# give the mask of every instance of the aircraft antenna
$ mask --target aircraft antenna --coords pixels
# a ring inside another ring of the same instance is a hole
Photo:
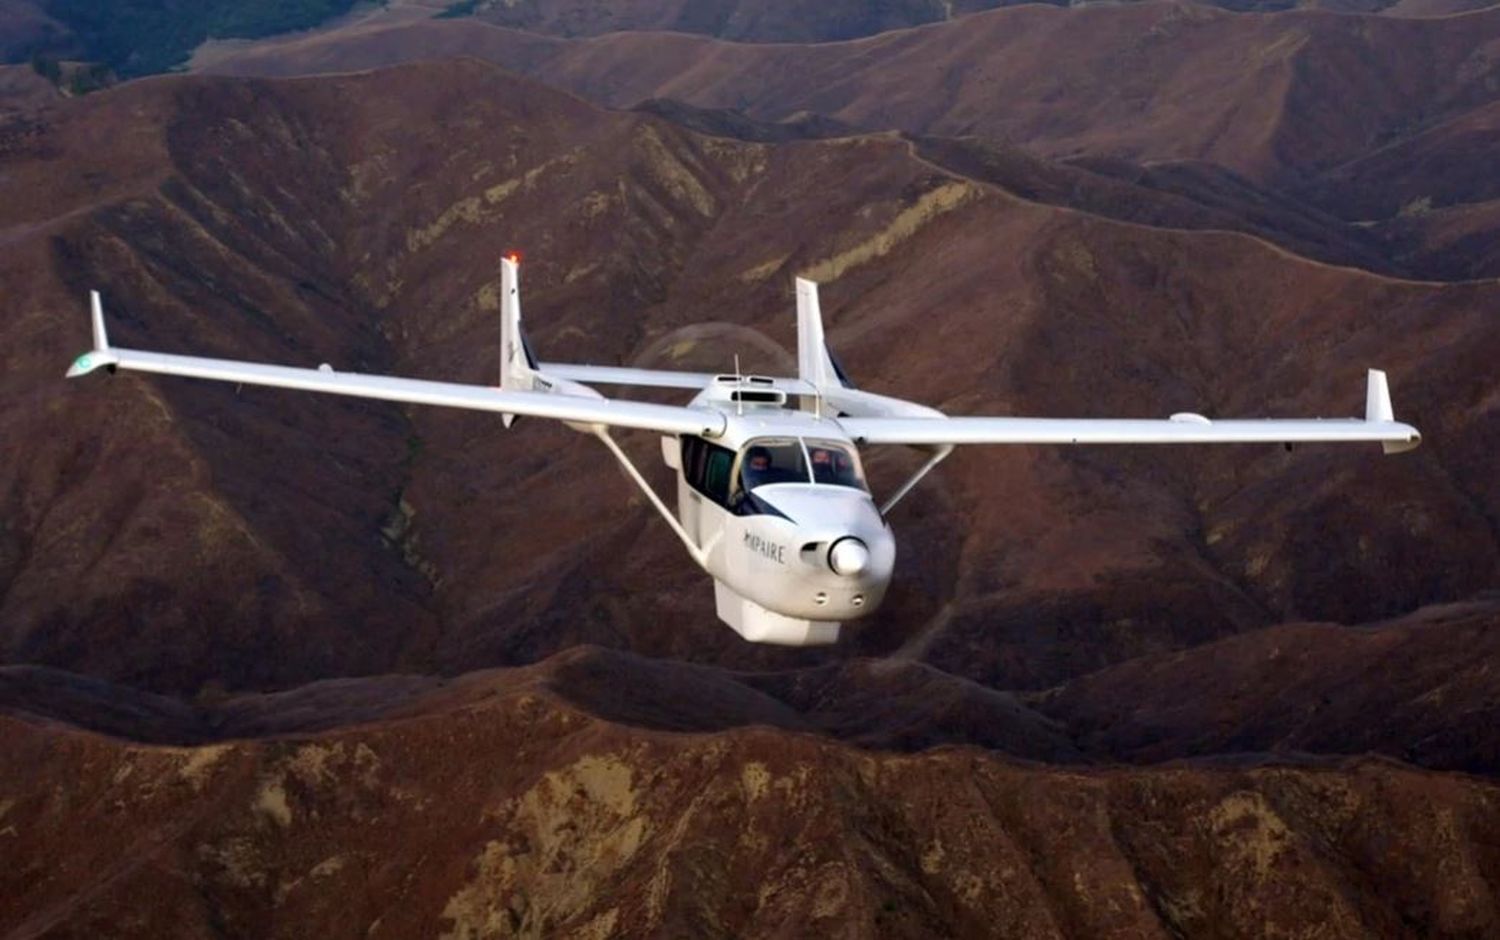
[[[734,396],[736,401],[736,412],[738,416],[743,416],[743,394],[742,396],[743,383],[741,372],[739,353],[734,354],[735,380],[736,391]]]

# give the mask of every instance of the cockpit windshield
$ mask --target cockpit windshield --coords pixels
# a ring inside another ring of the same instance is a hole
[[[852,487],[860,489],[866,488],[858,462],[852,451],[843,443],[809,440],[805,442],[808,453],[814,482]]]
[[[808,482],[809,477],[800,440],[796,438],[762,438],[753,441],[745,448],[741,474],[746,491],[772,483]]]
[[[806,440],[789,438],[756,438],[744,448],[741,463],[741,479],[744,490],[749,491],[761,486],[776,483],[814,483],[846,486],[864,490],[866,487],[857,457],[846,443],[831,441]]]

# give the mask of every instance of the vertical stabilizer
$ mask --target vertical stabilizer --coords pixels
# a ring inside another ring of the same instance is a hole
[[[1386,374],[1383,370],[1369,369],[1367,376],[1367,387],[1365,417],[1366,422],[1388,423],[1395,422],[1395,417]],[[1382,442],[1382,451],[1387,454],[1403,453],[1414,449],[1419,446],[1421,437],[1413,431],[1413,436],[1406,440],[1386,440]]]
[[[515,254],[502,258],[501,338],[500,383],[502,388],[530,390],[532,385],[531,378],[538,368],[522,327],[519,293],[519,258]]]
[[[500,388],[508,390],[546,393],[598,399],[603,397],[596,391],[578,382],[549,376],[544,373],[526,335],[522,321],[519,291],[519,254],[511,253],[503,257],[501,263],[501,309]],[[504,413],[501,418],[508,429],[514,423],[515,415]],[[587,426],[579,425],[576,430],[589,430]]]
[[[799,377],[819,388],[853,387],[832,356],[825,338],[818,293],[818,285],[814,282],[800,277],[795,280],[798,323],[798,357]]]
[[[93,349],[97,351],[104,351],[109,349],[109,344],[105,327],[101,293],[95,289],[90,291]]]
[[[519,255],[511,254],[501,258],[501,340],[499,370],[501,389],[532,391],[537,367],[523,330],[519,294]],[[515,415],[503,414],[502,419],[506,427],[511,427]]]
[[[1373,422],[1390,422],[1395,420],[1386,374],[1383,370],[1369,369],[1367,379],[1367,390],[1365,420]]]
[[[110,373],[114,372],[119,361],[119,355],[110,348],[105,327],[101,294],[96,289],[90,292],[90,311],[93,348],[76,359],[67,371],[66,376],[70,378],[85,375],[104,366]]]

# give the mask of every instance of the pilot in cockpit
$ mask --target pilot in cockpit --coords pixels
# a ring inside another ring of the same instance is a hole
[[[747,452],[742,475],[744,486],[748,490],[767,482],[771,482],[768,478],[770,474],[771,462],[770,452],[764,446],[752,446]]]

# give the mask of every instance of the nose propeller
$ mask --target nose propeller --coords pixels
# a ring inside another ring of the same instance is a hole
[[[845,576],[856,576],[866,570],[870,561],[869,549],[862,540],[852,537],[845,537],[834,543],[828,554],[828,565],[835,573]]]

